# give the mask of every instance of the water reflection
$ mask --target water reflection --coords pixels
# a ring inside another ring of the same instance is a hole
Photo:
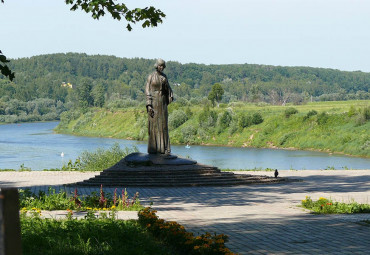
[[[105,138],[84,137],[56,134],[52,131],[58,122],[50,122],[48,123],[35,123],[0,125],[0,168],[6,168],[19,169],[21,164],[34,170],[38,170],[46,168],[59,168],[64,164],[68,163],[69,159],[75,160],[84,150],[92,151],[98,148],[110,148],[116,141],[123,147],[137,146],[140,152],[146,152],[147,147],[146,142]],[[179,146],[173,145],[172,148],[173,153],[185,157],[189,157],[196,160],[200,163],[212,165],[222,168],[241,169],[266,168],[289,169],[324,169],[330,167],[337,169],[370,169],[370,159],[344,156],[318,152],[268,149],[242,148],[221,147],[209,146],[197,146],[193,145],[188,149],[183,145]],[[60,157],[63,151],[65,157]]]

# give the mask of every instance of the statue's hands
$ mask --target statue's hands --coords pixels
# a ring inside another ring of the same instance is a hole
[[[153,108],[151,107],[153,106],[148,106],[148,112],[151,118],[152,117],[153,118],[155,113],[154,112]]]

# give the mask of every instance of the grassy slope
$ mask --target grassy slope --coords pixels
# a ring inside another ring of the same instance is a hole
[[[359,110],[370,105],[370,101],[343,101],[339,102],[323,102],[309,103],[305,105],[294,106],[299,112],[286,119],[284,112],[289,106],[266,106],[262,107],[242,104],[230,105],[226,108],[213,108],[219,113],[231,109],[235,117],[243,112],[248,113],[260,112],[265,121],[258,125],[253,125],[242,130],[238,129],[235,133],[230,135],[229,128],[217,133],[217,128],[209,128],[200,135],[198,117],[203,108],[199,107],[192,107],[193,116],[184,124],[170,132],[171,142],[175,144],[188,142],[183,138],[183,129],[190,125],[199,130],[197,134],[190,139],[191,144],[221,145],[241,147],[242,146],[276,148],[291,148],[328,151],[338,153],[370,157],[370,121],[366,121],[359,125]],[[146,126],[146,114],[143,109],[132,109],[119,110],[113,113],[105,110],[96,110],[68,123],[61,123],[56,132],[87,136],[98,136],[131,139],[145,140],[147,135]],[[328,118],[325,124],[318,124],[318,114],[304,121],[304,116],[311,110],[316,110],[319,114],[326,111]],[[348,113],[351,106],[355,106],[356,112],[351,117]]]

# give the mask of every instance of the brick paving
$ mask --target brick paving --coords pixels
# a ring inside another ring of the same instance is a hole
[[[232,251],[242,254],[369,254],[370,248],[370,225],[362,223],[363,220],[370,220],[370,214],[342,215],[314,215],[297,206],[305,196],[310,196],[314,199],[321,197],[331,198],[337,201],[349,202],[354,200],[360,203],[370,203],[370,170],[280,170],[280,176],[285,177],[297,178],[304,181],[281,184],[251,185],[224,187],[194,187],[172,188],[126,188],[131,197],[138,190],[142,204],[147,205],[153,201],[153,207],[158,210],[158,216],[166,220],[174,220],[182,224],[190,231],[195,233],[212,232],[223,233],[229,235],[230,239],[227,245]],[[99,173],[63,172],[35,172],[0,172],[0,186],[30,187],[32,191],[45,190],[50,186],[72,192],[74,188],[63,184],[72,183],[93,177]],[[100,189],[91,187],[79,187],[79,194],[87,194]],[[138,217],[135,212],[120,212],[119,217],[126,219]],[[54,217],[63,217],[66,212],[43,212],[43,215],[50,215]],[[274,172],[246,172],[246,174],[264,174],[272,176]],[[114,188],[106,188],[105,192],[113,192]]]

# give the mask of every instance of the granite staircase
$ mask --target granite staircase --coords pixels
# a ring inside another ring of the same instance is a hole
[[[152,161],[148,163],[147,161],[138,163],[134,163],[126,158],[110,168],[103,171],[98,175],[94,177],[75,184],[82,186],[98,186],[102,185],[105,187],[113,186],[134,187],[173,187],[196,186],[211,186],[234,185],[257,184],[264,184],[288,181],[286,178],[275,178],[259,175],[239,174],[235,174],[231,172],[224,172],[216,167],[195,163],[195,161],[189,162],[190,160],[178,158],[167,163]]]

